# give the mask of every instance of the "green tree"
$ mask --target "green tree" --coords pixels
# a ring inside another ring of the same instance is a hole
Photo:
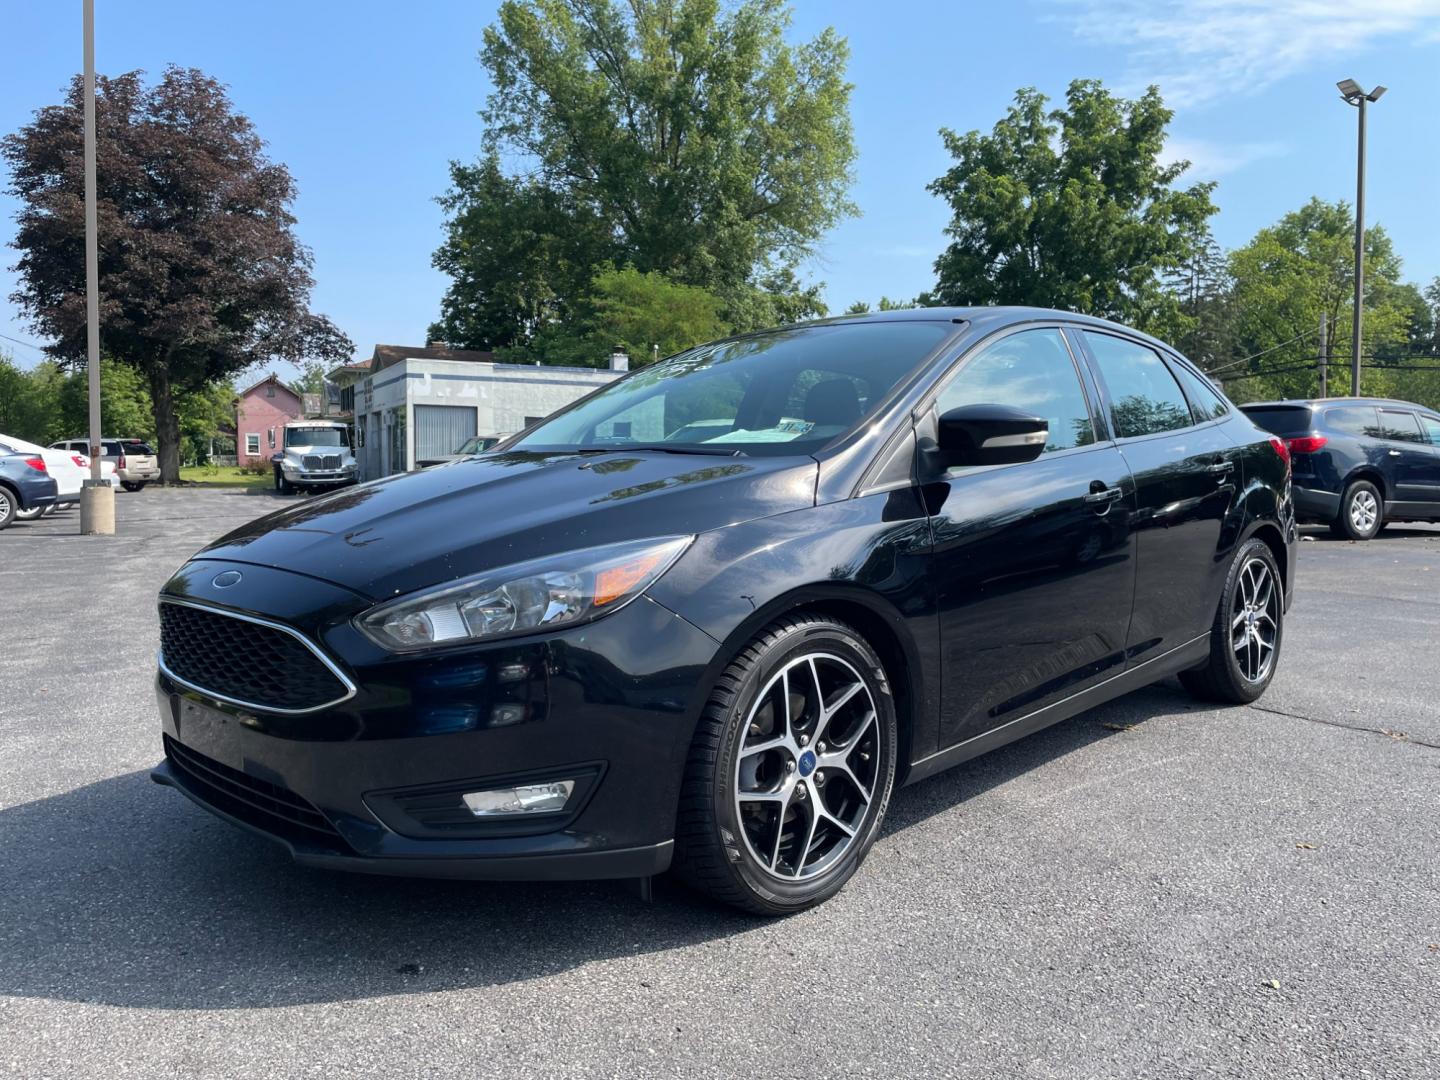
[[[1064,107],[1048,109],[1048,98],[1033,88],[1018,91],[1014,104],[989,134],[940,132],[956,163],[928,189],[948,202],[954,214],[947,233],[953,240],[936,262],[937,286],[923,301],[951,304],[1026,304],[1060,308],[1112,318],[1172,338],[1187,325],[1177,296],[1164,279],[1182,268],[1193,255],[1207,220],[1215,211],[1212,182],[1175,187],[1189,162],[1160,163],[1170,113],[1154,86],[1136,101],[1116,97],[1094,79],[1071,82]]]
[[[630,266],[619,270],[607,267],[595,275],[588,293],[592,310],[589,339],[596,347],[596,356],[604,357],[617,345],[641,364],[723,336],[728,328],[719,315],[720,301],[706,289],[679,284],[656,272],[642,273]]]
[[[832,225],[855,211],[847,196],[855,153],[849,116],[848,45],[830,29],[800,45],[786,42],[789,12],[779,0],[745,0],[724,10],[716,0],[506,0],[485,36],[481,58],[494,87],[484,110],[487,157],[474,167],[453,166],[451,190],[440,200],[450,215],[446,238],[434,263],[453,278],[435,328],[446,340],[463,345],[528,347],[549,323],[566,320],[585,305],[594,268],[605,262],[708,290],[720,299],[724,320],[739,328],[816,310],[819,293],[800,286],[793,272]],[[504,176],[499,164],[501,154],[518,161],[525,179]]]
[[[299,366],[299,376],[287,384],[290,388],[299,393],[323,394],[326,380],[327,365],[321,361],[312,359],[302,362]]]
[[[344,358],[354,348],[329,321],[308,311],[312,258],[293,233],[295,184],[284,166],[269,161],[248,119],[234,110],[221,84],[197,70],[171,67],[148,89],[137,72],[97,80],[97,183],[102,347],[106,355],[141,372],[149,391],[164,481],[179,480],[179,399],[252,366],[275,359]],[[49,353],[70,366],[85,359],[82,86],[77,76],[64,103],[40,109],[32,122],[0,142],[20,207],[17,217],[20,285],[12,298],[51,344]]]
[[[1318,340],[1321,313],[1327,317],[1331,359],[1329,389],[1332,394],[1350,393],[1350,349],[1352,320],[1354,219],[1348,203],[1312,199],[1229,254],[1230,301],[1237,355],[1250,358],[1241,366],[1219,365],[1229,393],[1238,400],[1278,397],[1310,397],[1318,393]],[[1365,236],[1367,293],[1364,330],[1366,352],[1380,354],[1406,347],[1415,313],[1413,288],[1408,294],[1400,287],[1401,263],[1383,227],[1371,226]],[[1396,393],[1398,373],[1365,368],[1362,389],[1367,394]]]

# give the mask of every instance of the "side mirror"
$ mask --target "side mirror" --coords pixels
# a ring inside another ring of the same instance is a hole
[[[284,457],[283,453],[273,453],[270,458],[272,464],[278,464],[282,462]]]
[[[972,404],[951,409],[937,419],[937,446],[940,457],[946,465],[993,465],[1023,463],[1033,460],[1043,452],[1048,439],[1048,421],[1012,406],[997,404]]]

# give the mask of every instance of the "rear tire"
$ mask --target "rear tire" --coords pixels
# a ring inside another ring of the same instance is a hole
[[[46,511],[46,507],[36,507],[28,510],[16,510],[14,517],[16,521],[29,521],[36,520],[42,517]]]
[[[1232,562],[1210,632],[1210,657],[1203,666],[1180,673],[1180,681],[1191,694],[1199,699],[1231,704],[1247,704],[1258,699],[1271,682],[1278,664],[1283,636],[1283,584],[1274,555],[1264,541],[1252,538],[1240,547]]]
[[[143,489],[145,482],[121,481],[121,486],[126,492],[137,493]]]
[[[0,484],[0,531],[6,528],[13,523],[19,510],[18,498],[12,490]]]
[[[779,917],[812,907],[837,893],[858,868],[877,836],[894,784],[897,754],[897,720],[889,683],[878,656],[853,628],[823,615],[800,613],[784,617],[760,633],[721,674],[700,719],[684,773],[676,834],[676,870],[688,884],[715,899],[756,914]]]
[[[1368,541],[1378,535],[1384,525],[1384,508],[1383,499],[1375,485],[1365,480],[1358,480],[1347,485],[1341,499],[1339,513],[1330,527],[1333,534],[1339,537],[1355,541]]]

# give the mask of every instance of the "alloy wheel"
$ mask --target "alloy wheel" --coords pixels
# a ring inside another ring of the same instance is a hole
[[[1355,492],[1351,500],[1349,510],[1351,523],[1358,532],[1367,533],[1374,527],[1379,513],[1378,501],[1373,493],[1368,490],[1362,489]]]
[[[4,519],[11,513],[12,503],[7,493],[2,489],[0,489],[0,520]]]
[[[852,664],[836,655],[816,652],[794,657],[766,683],[747,716],[733,778],[737,812],[747,848],[760,867],[776,878],[793,881],[813,878],[837,863],[855,844],[875,797],[879,763],[877,706],[867,682]]]
[[[1232,646],[1240,672],[1251,683],[1260,683],[1269,675],[1274,659],[1278,630],[1280,594],[1269,566],[1261,558],[1250,558],[1242,568],[1237,580],[1231,622]]]

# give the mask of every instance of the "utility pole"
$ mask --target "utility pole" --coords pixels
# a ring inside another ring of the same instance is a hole
[[[1352,78],[1336,83],[1344,101],[1358,109],[1356,221],[1353,325],[1352,330],[1351,393],[1355,396],[1360,396],[1364,281],[1364,212],[1366,137],[1366,104],[1376,102],[1386,91],[1386,87],[1378,86],[1367,94]]]
[[[1319,398],[1328,398],[1328,352],[1329,346],[1327,313],[1322,311],[1320,315],[1318,364],[1319,378]]]
[[[84,195],[87,336],[87,360],[91,478],[83,483],[81,495],[81,533],[88,535],[111,535],[115,532],[114,489],[101,480],[102,435],[101,426],[96,169],[96,128],[94,30],[94,0],[83,0],[84,106]]]

